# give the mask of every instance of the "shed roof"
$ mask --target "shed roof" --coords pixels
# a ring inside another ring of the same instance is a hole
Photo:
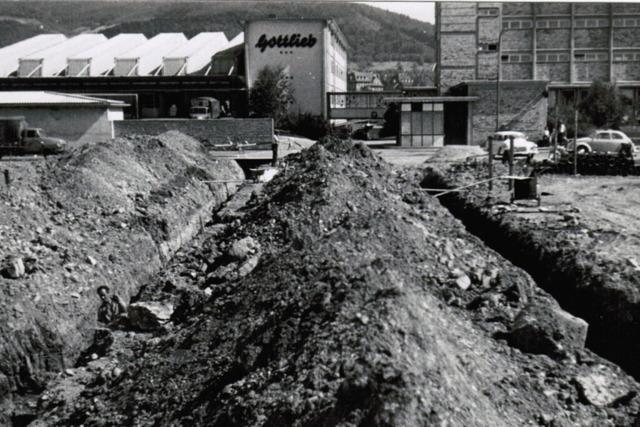
[[[88,59],[98,57],[109,56],[113,57],[126,52],[132,50],[146,41],[146,37],[140,33],[122,33],[90,48],[68,57],[68,59]]]
[[[62,34],[41,34],[1,48],[0,49],[0,77],[5,77],[18,70],[19,58],[50,47],[63,42],[68,38]]]
[[[20,59],[53,59],[63,57],[63,62],[70,53],[72,55],[99,44],[107,40],[105,36],[101,34],[80,34],[63,42],[42,50],[40,50],[30,54],[21,56]]]
[[[223,32],[203,32],[198,34],[182,45],[165,55],[165,58],[186,58],[199,53],[203,50],[207,50],[212,54],[225,48],[226,48],[229,42]]]
[[[158,54],[162,55],[166,55],[170,52],[186,42],[187,40],[183,33],[160,33],[134,49],[116,57],[122,59],[157,56]]]
[[[124,107],[128,105],[125,102],[101,98],[98,98],[75,94],[70,94],[47,91],[8,91],[4,92],[0,92],[0,107],[15,106],[25,107],[28,106],[73,106],[96,107]]]

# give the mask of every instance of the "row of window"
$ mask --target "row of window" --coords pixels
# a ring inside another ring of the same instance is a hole
[[[499,12],[498,8],[493,7],[495,8],[479,8],[478,11],[478,15],[481,16],[498,16]]]
[[[570,19],[544,19],[542,20],[536,20],[536,28],[571,28],[571,23]],[[575,28],[605,28],[609,27],[609,20],[592,18],[593,19],[575,19]],[[523,20],[505,20],[503,23],[503,28],[508,29],[530,29],[533,25],[531,19],[527,19]],[[640,27],[640,18],[614,18],[613,23],[614,27]]]
[[[602,52],[594,52],[584,53],[576,52],[573,59],[577,62],[597,62],[608,61],[608,53]],[[540,53],[536,55],[537,62],[541,63],[546,62],[569,62],[569,53],[546,53],[548,54]],[[501,62],[512,63],[527,63],[532,62],[532,54],[506,54],[501,56]],[[640,61],[640,52],[615,52],[613,58],[614,61]]]
[[[626,53],[620,52],[614,52],[613,60],[616,61],[640,61],[640,53],[624,52]]]

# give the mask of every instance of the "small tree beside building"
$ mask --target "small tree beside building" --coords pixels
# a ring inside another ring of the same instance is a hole
[[[624,112],[623,101],[615,85],[596,81],[594,81],[589,88],[586,97],[580,103],[578,107],[580,114],[592,124],[597,127],[610,127],[617,128],[621,125]]]
[[[271,117],[274,121],[275,127],[280,127],[287,119],[287,111],[289,106],[293,101],[293,91],[283,67],[272,67],[266,66],[259,71],[253,86],[250,91],[249,102],[249,108],[253,115],[257,117]]]

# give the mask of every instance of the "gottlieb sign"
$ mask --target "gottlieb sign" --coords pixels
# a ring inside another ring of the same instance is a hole
[[[302,36],[298,33],[292,33],[294,34],[282,35],[283,34],[269,37],[265,34],[261,34],[255,47],[260,49],[262,53],[268,48],[312,48],[317,42],[317,38],[311,34],[307,36]]]

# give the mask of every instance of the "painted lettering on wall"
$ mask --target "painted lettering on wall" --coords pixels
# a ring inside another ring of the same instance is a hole
[[[301,47],[312,48],[317,42],[317,38],[310,34],[306,37],[301,36],[298,32],[293,34],[272,36],[269,39],[266,34],[262,34],[254,47],[259,48],[262,53],[268,48],[284,48]]]

